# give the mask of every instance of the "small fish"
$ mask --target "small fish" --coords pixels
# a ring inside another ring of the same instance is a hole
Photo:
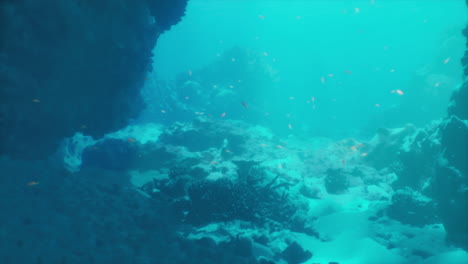
[[[334,74],[328,74],[328,77],[334,77]]]
[[[368,153],[362,153],[361,156],[364,157],[368,155]]]
[[[30,186],[34,186],[39,184],[39,182],[37,181],[30,181],[32,182],[28,182],[27,185]]]
[[[235,87],[233,85],[229,85],[229,89],[230,87],[231,89]]]
[[[82,129],[86,129],[88,127],[85,125],[81,125],[80,128]]]
[[[341,161],[342,166],[345,166],[346,165],[346,161],[347,160],[343,159]]]
[[[224,111],[221,115],[221,117],[225,117],[226,115],[226,113]]]
[[[390,72],[393,72],[391,73],[395,72],[395,69],[390,69]]]
[[[237,60],[235,58],[231,58],[231,61],[234,62]]]
[[[166,113],[166,111],[165,110],[161,110],[161,113]]]
[[[315,102],[315,97],[311,97],[311,101],[314,102]]]
[[[294,100],[296,98],[292,96],[288,98],[291,100]]]
[[[267,52],[263,52],[264,57],[265,56],[268,56],[268,53]]]
[[[192,74],[192,70],[188,70],[188,75],[191,76],[192,76],[193,72]]]
[[[345,74],[352,74],[352,71],[347,70],[343,72],[347,73]]]
[[[404,95],[404,92],[398,89],[394,91],[396,92],[396,93],[400,95]]]
[[[321,83],[324,84],[325,84],[325,77],[321,77]]]
[[[215,161],[210,161],[210,164],[217,164],[217,162]]]
[[[378,104],[375,104],[375,107],[380,107],[382,105]]]
[[[283,149],[284,147],[280,145],[275,146],[280,149]]]
[[[450,61],[451,58],[449,57],[445,59],[443,63],[446,64]]]
[[[352,149],[350,150],[356,151],[358,149],[356,148],[358,147],[354,146],[349,147]]]
[[[127,141],[130,142],[135,142],[137,141],[133,138],[128,138]]]
[[[357,8],[353,9],[355,10],[355,13],[359,13],[360,12],[360,8],[355,7]]]
[[[227,149],[225,151],[226,153],[230,153],[231,151]]]
[[[266,18],[262,15],[258,15],[259,18],[263,20],[264,19]]]
[[[38,99],[33,99],[32,102],[39,103],[41,101]]]
[[[189,96],[185,96],[184,99],[187,100],[191,98]]]
[[[242,102],[242,104],[245,109],[249,109],[248,105],[244,102]]]
[[[269,146],[263,143],[259,144],[263,147],[266,147]]]
[[[283,169],[283,168],[282,164],[278,164],[278,169]]]
[[[436,83],[435,82],[434,87],[439,87],[440,83]]]
[[[288,128],[291,130],[292,129],[292,125],[290,124],[288,124]]]

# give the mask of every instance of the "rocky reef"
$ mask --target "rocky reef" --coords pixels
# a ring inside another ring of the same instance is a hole
[[[468,98],[468,24],[463,31],[463,35],[467,38],[466,46],[465,44],[466,49],[463,58],[461,59],[461,63],[464,69],[463,75],[464,73],[464,80],[463,82],[457,91],[453,93],[451,100],[451,105],[448,111],[450,115],[454,115],[460,117],[461,119],[468,120],[468,103],[466,98]]]
[[[179,21],[184,14],[187,0],[169,1],[152,0],[140,1],[69,1],[47,0],[45,1],[3,1],[0,5],[0,23],[2,27],[0,34],[0,155],[29,159],[43,158],[54,152],[63,138],[68,137],[79,131],[91,136],[98,137],[126,126],[129,120],[136,117],[142,108],[140,93],[146,75],[151,69],[151,52],[160,34]]]

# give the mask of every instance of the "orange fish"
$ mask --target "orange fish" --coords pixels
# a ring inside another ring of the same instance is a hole
[[[244,102],[242,102],[242,104],[247,110],[249,108],[247,104]]]
[[[127,141],[130,142],[136,142],[136,140],[132,138],[128,138]]]
[[[27,185],[30,186],[34,186],[39,184],[39,182],[35,181],[30,181],[32,182],[28,182]]]

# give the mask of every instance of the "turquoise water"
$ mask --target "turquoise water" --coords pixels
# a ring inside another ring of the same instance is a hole
[[[202,68],[208,66],[227,50],[237,46],[265,55],[265,62],[274,70],[277,81],[270,87],[256,87],[263,92],[254,95],[262,98],[263,104],[256,110],[268,112],[275,108],[278,115],[291,113],[296,133],[323,135],[337,134],[372,134],[379,126],[396,127],[409,123],[423,125],[432,120],[444,117],[451,93],[462,81],[462,68],[459,62],[464,52],[464,38],[460,33],[466,23],[467,15],[464,0],[444,1],[272,1],[210,1],[194,0],[189,3],[185,18],[170,31],[162,35],[155,50],[155,75],[157,79],[171,80],[179,73]],[[276,120],[268,125],[274,127],[287,126],[288,121]],[[316,109],[311,109],[311,96],[316,99]],[[400,90],[405,94],[401,96],[390,91]]]
[[[0,264],[468,264],[468,19],[466,0],[307,0],[190,0],[0,1],[0,91]]]

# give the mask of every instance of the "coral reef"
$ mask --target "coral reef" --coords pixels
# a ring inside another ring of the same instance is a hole
[[[401,222],[407,224],[418,226],[422,226],[430,224],[433,224],[437,222],[436,215],[435,204],[432,200],[413,190],[407,188],[396,191],[392,197],[391,204],[386,210],[388,216]]]
[[[235,47],[224,52],[216,61],[204,68],[187,72],[180,73],[174,81],[152,81],[143,90],[148,109],[142,114],[148,118],[156,116],[170,125],[174,120],[183,121],[190,121],[197,116],[207,116],[222,119],[233,119],[249,121],[253,123],[258,123],[262,122],[265,112],[276,113],[277,109],[261,109],[264,104],[263,100],[264,96],[272,96],[271,92],[276,85],[277,73],[272,64],[261,54],[245,48]]]
[[[303,263],[312,257],[312,253],[308,251],[303,249],[297,242],[292,242],[282,253],[283,257],[288,263],[289,264],[298,264]]]
[[[464,70],[464,80],[462,84],[458,89],[458,90],[453,93],[451,100],[451,105],[448,110],[449,115],[453,115],[457,116],[462,119],[467,120],[468,118],[468,103],[466,99],[468,96],[468,24],[463,31],[463,34],[466,38],[466,49],[463,57],[461,60]]]
[[[343,192],[346,191],[349,186],[349,183],[347,175],[344,170],[340,169],[333,169],[331,168],[327,170],[325,180],[324,182],[327,192],[331,194],[338,194]]]

